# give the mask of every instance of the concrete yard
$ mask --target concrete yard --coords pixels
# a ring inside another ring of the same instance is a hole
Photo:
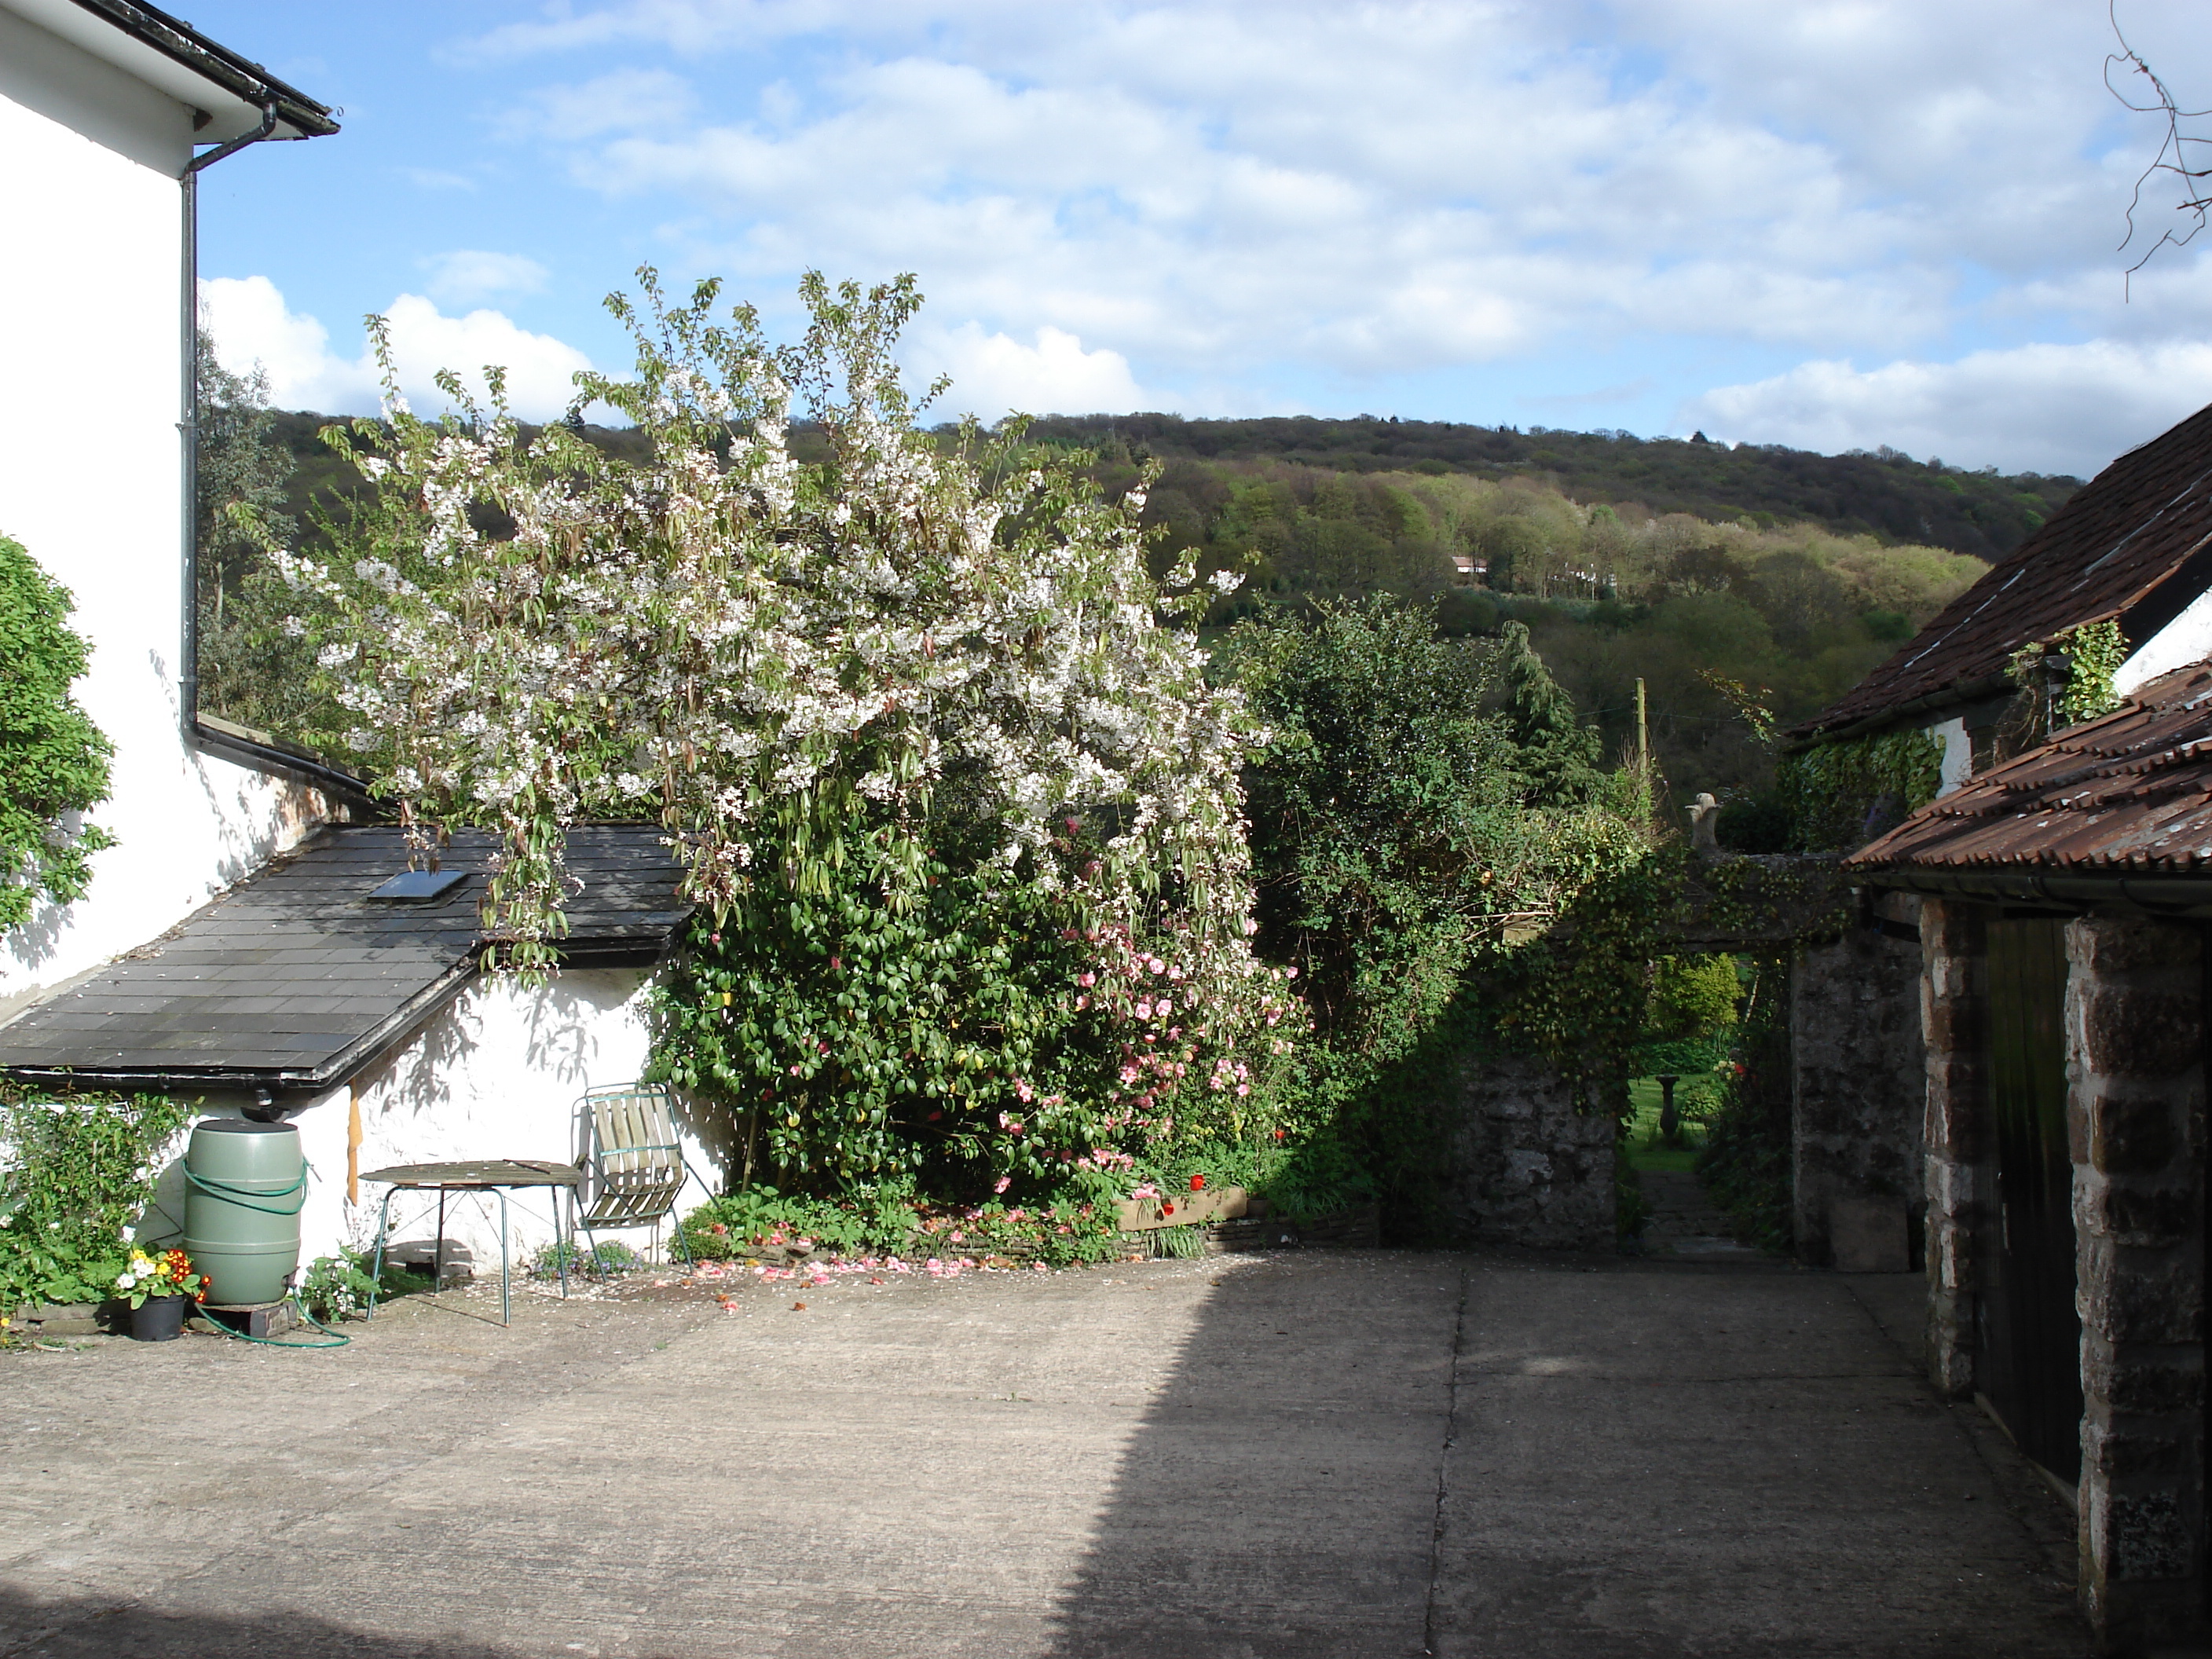
[[[496,1293],[398,1304],[336,1352],[274,1352],[207,1338],[0,1353],[0,1656],[456,1659],[460,1656],[805,1656],[808,1659],[1125,1656],[1813,1656],[2041,1659],[2088,1651],[2071,1603],[2071,1516],[1978,1413],[1936,1401],[1912,1363],[1917,1280],[1796,1273],[1769,1264],[1316,1252],[932,1281],[749,1285],[731,1299],[674,1286],[617,1300],[521,1301],[512,1331],[483,1322]]]

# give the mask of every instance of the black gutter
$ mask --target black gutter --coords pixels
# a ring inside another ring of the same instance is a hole
[[[387,809],[372,794],[370,781],[332,765],[321,757],[273,737],[198,711],[195,706],[188,723],[188,735],[199,749],[255,769],[288,775],[343,800],[356,815],[355,823],[382,822]],[[196,702],[197,672],[191,678]]]
[[[289,1109],[299,1109],[309,1103],[302,1097],[322,1094],[373,1064],[413,1036],[417,1028],[456,998],[479,970],[472,953],[356,1040],[316,1066],[307,1068],[224,1066],[93,1070],[79,1067],[10,1066],[6,1074],[17,1079],[58,1088],[85,1085],[151,1092],[181,1092],[196,1090],[289,1095]]]
[[[2099,904],[2122,903],[2147,912],[2196,918],[2212,918],[2212,876],[2126,876],[2073,871],[2045,872],[2023,868],[1957,870],[1935,866],[1896,866],[1886,868],[1846,869],[1845,875],[1854,882],[1941,896],[1996,902],[2026,902],[2080,910]]]
[[[305,137],[329,136],[340,131],[330,108],[270,75],[266,70],[198,33],[191,25],[156,8],[131,0],[73,0],[78,7],[249,104],[275,107],[282,119]]]
[[[356,1041],[313,1066],[300,1068],[234,1066],[91,1069],[82,1067],[14,1066],[0,1069],[8,1078],[58,1090],[87,1087],[151,1093],[228,1092],[265,1097],[280,1113],[304,1109],[313,1100],[375,1065],[413,1038],[422,1025],[448,1005],[480,976],[480,950],[475,950]],[[586,944],[558,951],[560,966],[578,968],[656,967],[670,955],[681,932],[680,923],[665,937]]]

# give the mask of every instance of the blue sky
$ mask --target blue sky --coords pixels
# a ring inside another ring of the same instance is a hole
[[[1648,3],[1017,3],[1012,0],[686,0],[304,7],[196,0],[195,24],[345,113],[337,137],[246,151],[203,175],[203,294],[226,361],[264,364],[278,404],[343,413],[374,407],[360,319],[389,313],[410,392],[425,398],[435,368],[507,364],[526,414],[557,410],[575,367],[622,368],[624,343],[599,301],[648,262],[677,283],[712,272],[784,323],[800,270],[875,279],[913,270],[929,299],[906,347],[915,374],[951,373],[951,410],[1357,414],[1718,436],[1829,450],[1885,444],[1957,465],[2087,473],[2212,398],[2212,269],[2195,249],[2166,252],[2126,288],[2124,212],[2158,131],[2112,101],[2101,80],[2112,33],[2100,0],[1648,0]],[[2212,105],[2212,9],[2180,0],[2121,0],[2121,22],[2184,94]]]

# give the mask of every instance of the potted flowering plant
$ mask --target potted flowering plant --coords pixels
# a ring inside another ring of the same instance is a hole
[[[172,1340],[180,1334],[187,1304],[204,1300],[210,1279],[194,1273],[189,1256],[183,1249],[171,1249],[152,1255],[134,1249],[126,1268],[115,1280],[115,1287],[132,1309],[131,1335],[138,1341]]]

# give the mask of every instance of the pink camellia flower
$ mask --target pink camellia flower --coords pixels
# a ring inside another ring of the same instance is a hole
[[[1298,970],[1294,964],[1285,970],[1285,978],[1294,980],[1297,975]]]
[[[1085,972],[1078,976],[1078,985],[1086,988],[1092,987],[1095,983],[1095,974],[1089,972]]]
[[[1135,1017],[1141,1020],[1149,1020],[1152,1015],[1152,1006],[1149,1000],[1138,1002],[1134,1010]]]
[[[1155,1012],[1160,1018],[1164,1018],[1173,1012],[1174,1006],[1173,998],[1167,996],[1161,996],[1154,1005]]]
[[[842,971],[842,959],[840,956],[833,954],[830,959],[830,966],[832,971]]]
[[[1151,958],[1146,964],[1152,973],[1157,975],[1164,973],[1167,968],[1164,959],[1155,957]]]

